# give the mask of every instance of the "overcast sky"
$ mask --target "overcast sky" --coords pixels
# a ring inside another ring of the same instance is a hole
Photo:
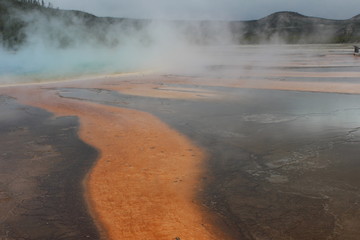
[[[50,0],[53,5],[62,9],[72,9],[85,11],[100,16],[164,19],[206,19],[229,20],[247,20],[258,19],[278,11],[294,11],[305,15],[336,19],[348,19],[360,13],[360,0],[75,0]]]

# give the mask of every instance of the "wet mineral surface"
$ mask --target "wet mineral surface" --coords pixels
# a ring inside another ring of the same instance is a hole
[[[360,136],[360,92],[358,60],[343,54],[337,50],[322,50],[315,56],[312,48],[303,50],[299,48],[303,52],[289,55],[290,62],[283,62],[276,66],[262,66],[265,71],[254,69],[250,58],[246,58],[245,65],[213,64],[203,76],[180,75],[164,75],[104,78],[94,82],[62,83],[43,86],[42,91],[48,91],[64,99],[86,103],[93,102],[106,106],[131,109],[151,113],[176,130],[189,138],[208,154],[203,166],[207,175],[202,177],[196,196],[208,211],[218,216],[217,222],[219,229],[230,234],[236,239],[358,239],[360,222],[360,162],[359,158]],[[1,94],[0,109],[8,114],[0,114],[1,147],[0,190],[1,231],[0,239],[95,239],[100,238],[86,207],[81,182],[97,156],[96,152],[77,138],[78,123],[75,117],[56,118],[41,109],[18,104],[14,98]],[[181,179],[175,179],[178,185]]]
[[[90,101],[149,112],[157,116],[177,130],[185,134],[205,149],[210,155],[206,164],[211,174],[203,180],[205,188],[199,195],[209,210],[214,211],[222,216],[228,227],[227,231],[233,231],[237,239],[356,239],[360,233],[357,227],[360,223],[359,197],[360,178],[358,172],[360,165],[358,154],[360,143],[360,96],[343,94],[269,90],[243,89],[194,85],[164,84],[168,87],[179,88],[182,92],[187,86],[192,91],[197,88],[199,92],[212,90],[218,93],[221,99],[203,101],[187,99],[180,100],[143,97],[127,95],[112,91],[100,89],[85,89],[73,88],[59,89],[60,96]]]
[[[0,211],[0,239],[8,240],[17,239],[99,239],[98,231],[87,209],[87,205],[83,196],[83,190],[82,181],[97,157],[97,152],[78,138],[77,133],[79,125],[76,117],[64,117],[56,118],[51,114],[41,109],[19,104],[14,98],[4,95],[0,95]]]

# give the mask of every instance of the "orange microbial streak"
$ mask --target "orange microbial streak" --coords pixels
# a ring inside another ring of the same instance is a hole
[[[104,238],[112,239],[131,240],[141,239],[170,240],[178,237],[182,240],[232,239],[211,224],[215,218],[210,214],[197,202],[196,195],[201,189],[201,178],[205,174],[203,170],[204,152],[179,133],[170,128],[155,117],[147,113],[58,97],[55,90],[47,89],[36,86],[13,88],[4,88],[0,90],[16,98],[22,103],[46,109],[57,116],[70,115],[78,116],[80,121],[80,138],[97,149],[101,155],[92,170],[88,175],[85,185],[91,211],[104,232]]]

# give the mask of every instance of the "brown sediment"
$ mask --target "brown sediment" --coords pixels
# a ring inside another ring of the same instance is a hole
[[[163,82],[164,78],[159,76],[154,77],[148,76],[130,76],[131,81],[124,81],[124,76],[128,75],[121,76],[115,75],[111,77],[109,75],[105,78],[99,78],[92,81],[87,80],[86,84],[86,88],[101,89],[116,91],[129,95],[148,97],[179,99],[195,99],[199,100],[204,99],[213,99],[218,97],[218,93],[216,91],[200,89],[199,88],[189,87],[169,86],[165,84],[174,82],[166,78],[165,83]],[[68,87],[82,88],[83,85],[81,81],[75,81],[66,85]]]
[[[226,79],[198,78],[184,77],[180,76],[166,77],[159,76],[156,78],[153,76],[145,76],[140,77],[134,76],[126,78],[132,81],[124,81],[123,77],[116,76],[103,79],[95,79],[92,81],[87,81],[86,88],[96,88],[117,91],[124,94],[140,96],[175,99],[195,99],[200,100],[224,98],[221,93],[215,90],[205,90],[200,88],[190,87],[192,86],[231,87],[247,89],[283,90],[288,91],[320,92],[329,93],[360,94],[360,83],[350,82],[328,82],[324,81],[320,82],[300,81],[289,81],[262,79],[258,78],[242,79]],[[66,84],[66,87],[82,88],[83,82],[75,82]],[[335,77],[330,73],[322,73],[322,77]],[[282,73],[286,76],[293,76],[292,73]],[[188,87],[181,87],[182,83],[190,86]],[[303,75],[295,73],[296,76],[302,76]],[[54,84],[54,86],[59,86],[59,84]],[[345,77],[348,77],[347,72]],[[310,77],[310,75],[303,77]]]
[[[340,77],[344,78],[349,77],[353,78],[360,77],[360,72],[313,72],[308,72],[288,71],[280,71],[278,72],[271,72],[267,73],[266,72],[267,76],[288,77],[307,77],[336,78]]]
[[[320,82],[298,81],[291,81],[255,79],[224,79],[198,78],[188,79],[190,78],[179,77],[178,80],[174,79],[172,83],[177,83],[197,85],[201,86],[224,87],[231,87],[247,89],[247,88],[252,89],[280,90],[293,91],[316,92],[333,93],[356,94],[360,94],[360,83],[338,82],[328,82],[324,81]],[[332,75],[328,73],[329,74],[324,76]]]
[[[99,150],[101,154],[99,159],[88,176],[86,185],[92,211],[110,239],[173,239],[177,237],[184,239],[232,239],[218,229],[211,222],[215,218],[200,205],[196,195],[201,189],[201,178],[205,173],[202,166],[205,156],[204,152],[180,134],[171,129],[155,117],[147,113],[127,109],[123,109],[86,102],[62,98],[56,95],[56,90],[43,89],[39,86],[25,86],[18,88],[2,88],[2,92],[17,98],[22,103],[42,108],[59,115],[77,115],[80,120],[80,137],[86,142]]]
[[[140,85],[138,84],[131,84],[112,86],[105,86],[105,89],[118,91],[125,94],[132,95],[150,97],[162,98],[181,99],[197,99],[216,98],[217,96],[216,92],[193,88],[177,87],[161,86],[163,85],[153,83],[153,84]]]
[[[292,77],[313,78],[356,78],[360,77],[360,73],[358,72],[311,72],[299,71],[281,70],[283,71],[275,70],[277,71],[271,70],[263,70],[265,71],[257,70],[251,70],[251,72],[244,72],[244,74],[249,74],[249,79],[252,78],[257,78],[278,77]],[[309,70],[314,67],[310,65]]]
[[[248,81],[238,82],[237,84],[233,84],[234,87],[247,88],[263,89],[276,90],[298,91],[317,92],[337,93],[356,94],[360,94],[360,84],[354,83],[325,82],[308,82],[294,81],[290,82],[275,80],[255,80],[253,81]]]

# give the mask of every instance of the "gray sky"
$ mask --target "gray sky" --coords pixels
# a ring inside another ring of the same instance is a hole
[[[278,11],[294,11],[305,15],[336,19],[348,19],[360,13],[360,0],[261,0],[75,0],[50,0],[53,5],[62,9],[72,9],[85,11],[100,16],[126,17],[135,18],[176,19],[209,19],[232,20],[247,20],[258,19]]]

